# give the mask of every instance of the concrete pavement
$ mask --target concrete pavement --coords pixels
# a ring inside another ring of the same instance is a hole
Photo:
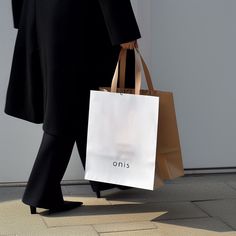
[[[236,236],[236,173],[229,174],[217,174],[188,176],[180,177],[171,181],[167,181],[164,186],[154,191],[138,189],[121,190],[115,189],[101,191],[101,197],[99,200],[89,185],[62,185],[65,200],[81,201],[85,202],[81,207],[67,212],[48,215],[46,209],[38,209],[39,214],[33,215],[30,214],[29,207],[20,201],[25,187],[0,187],[0,236],[48,236],[46,235],[67,236],[92,236],[96,235],[107,236],[182,236],[206,236],[229,235]]]

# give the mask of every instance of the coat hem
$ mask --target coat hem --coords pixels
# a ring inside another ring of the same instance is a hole
[[[44,122],[40,120],[34,120],[27,117],[22,114],[12,112],[5,110],[4,109],[4,113],[10,116],[26,121],[37,124],[41,124]]]

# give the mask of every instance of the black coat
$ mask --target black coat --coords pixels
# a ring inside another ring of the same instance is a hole
[[[129,0],[31,0],[13,0],[12,5],[15,28],[19,28],[16,40],[8,88],[6,96],[5,113],[14,117],[35,123],[43,123],[43,129],[51,134],[74,135],[81,131],[86,129],[89,103],[89,95],[90,89],[96,89],[100,86],[110,86],[115,67],[120,49],[120,44],[140,38],[140,32]],[[133,50],[128,51],[127,85],[133,86],[134,56]]]

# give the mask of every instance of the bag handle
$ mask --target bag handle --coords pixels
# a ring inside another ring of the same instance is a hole
[[[119,77],[119,88],[124,88],[125,86],[125,78],[126,70],[127,54],[127,50],[123,49],[122,48],[123,52],[123,53],[120,60],[120,64]]]
[[[144,73],[148,87],[148,88],[150,91],[154,91],[155,89],[153,85],[153,82],[152,81],[150,72],[146,63],[138,48],[136,50],[138,53],[141,59],[142,65],[144,72]]]
[[[136,50],[140,57],[141,58],[142,66],[146,80],[147,86],[148,84],[148,89],[152,91],[155,90],[153,85],[150,73],[146,63],[145,62],[138,48],[134,49]],[[124,88],[125,84],[125,78],[126,64],[127,60],[126,59],[126,54],[124,58],[123,56],[121,59],[120,68],[120,82],[119,84],[120,88]],[[127,50],[124,51],[127,53]]]
[[[141,86],[141,60],[136,51],[135,54],[135,94],[140,94]],[[118,60],[115,71],[112,81],[111,88],[111,92],[117,92],[118,75],[119,65],[121,61],[124,62],[124,61],[126,54],[125,49],[121,49]],[[121,75],[123,74],[124,76],[124,65],[126,65],[123,62],[123,67],[122,70]]]
[[[149,90],[153,92],[154,88],[148,68],[141,54],[137,48],[134,49],[135,55],[135,94],[140,94],[141,86],[141,70],[143,67],[144,73],[148,87]],[[117,90],[118,76],[119,64],[120,66],[120,78],[119,82],[120,88],[124,88],[125,84],[125,79],[126,63],[127,49],[122,48],[120,52],[115,72],[113,78],[111,86],[111,92],[116,92]]]

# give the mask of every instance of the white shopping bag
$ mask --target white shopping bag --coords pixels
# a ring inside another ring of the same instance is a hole
[[[85,179],[128,186],[145,189],[153,190],[154,186],[156,159],[157,136],[159,104],[159,97],[134,94],[107,92],[109,91],[100,91],[90,90],[90,101],[88,127],[87,140],[87,147],[85,171]],[[141,71],[136,71],[136,75],[141,77]]]

